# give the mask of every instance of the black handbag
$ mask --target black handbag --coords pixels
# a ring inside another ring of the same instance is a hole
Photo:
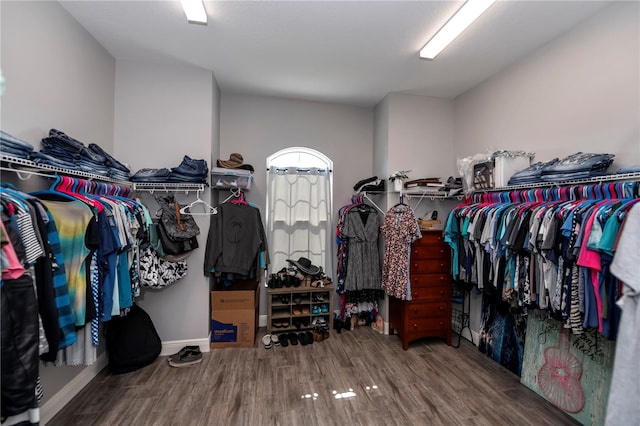
[[[158,219],[154,219],[153,221],[156,227],[159,239],[161,243],[164,254],[176,255],[186,253],[199,247],[197,239],[195,236],[187,239],[177,240],[170,238],[162,220]]]
[[[168,238],[174,241],[179,241],[188,240],[200,234],[200,230],[192,215],[181,214],[180,210],[183,206],[178,203],[172,194],[167,194],[156,198],[161,208],[160,215],[160,222],[164,228],[166,234]]]

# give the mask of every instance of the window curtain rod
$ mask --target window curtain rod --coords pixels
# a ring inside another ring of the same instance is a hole
[[[331,170],[313,167],[309,168],[287,167],[272,167],[267,169],[267,172],[276,174],[280,174],[285,175],[285,174],[306,175],[322,175],[333,172]]]

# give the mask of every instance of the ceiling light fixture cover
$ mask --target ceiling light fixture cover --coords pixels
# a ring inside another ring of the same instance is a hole
[[[188,21],[190,23],[205,25],[207,25],[207,16],[205,8],[202,0],[180,0],[184,11]]]
[[[420,51],[420,58],[425,59],[433,59],[459,35],[495,2],[495,0],[467,0],[448,22],[434,35]]]

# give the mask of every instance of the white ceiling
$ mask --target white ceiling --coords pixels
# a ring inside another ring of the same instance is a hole
[[[567,31],[607,5],[609,1],[511,1],[497,2],[433,61],[418,60],[418,51],[461,5],[463,1],[204,1],[209,19],[208,26],[188,24],[178,1],[61,1],[62,5],[118,60],[134,60],[161,64],[181,62],[212,70],[221,90],[373,107],[390,92],[401,92],[448,98],[454,98]]]

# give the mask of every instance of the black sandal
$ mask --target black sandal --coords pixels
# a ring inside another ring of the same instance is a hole
[[[289,345],[288,338],[288,334],[286,333],[279,335],[279,342],[281,347],[286,347]]]
[[[287,335],[289,342],[290,340],[291,345],[298,345],[298,338],[296,334],[294,333],[290,333]]]

